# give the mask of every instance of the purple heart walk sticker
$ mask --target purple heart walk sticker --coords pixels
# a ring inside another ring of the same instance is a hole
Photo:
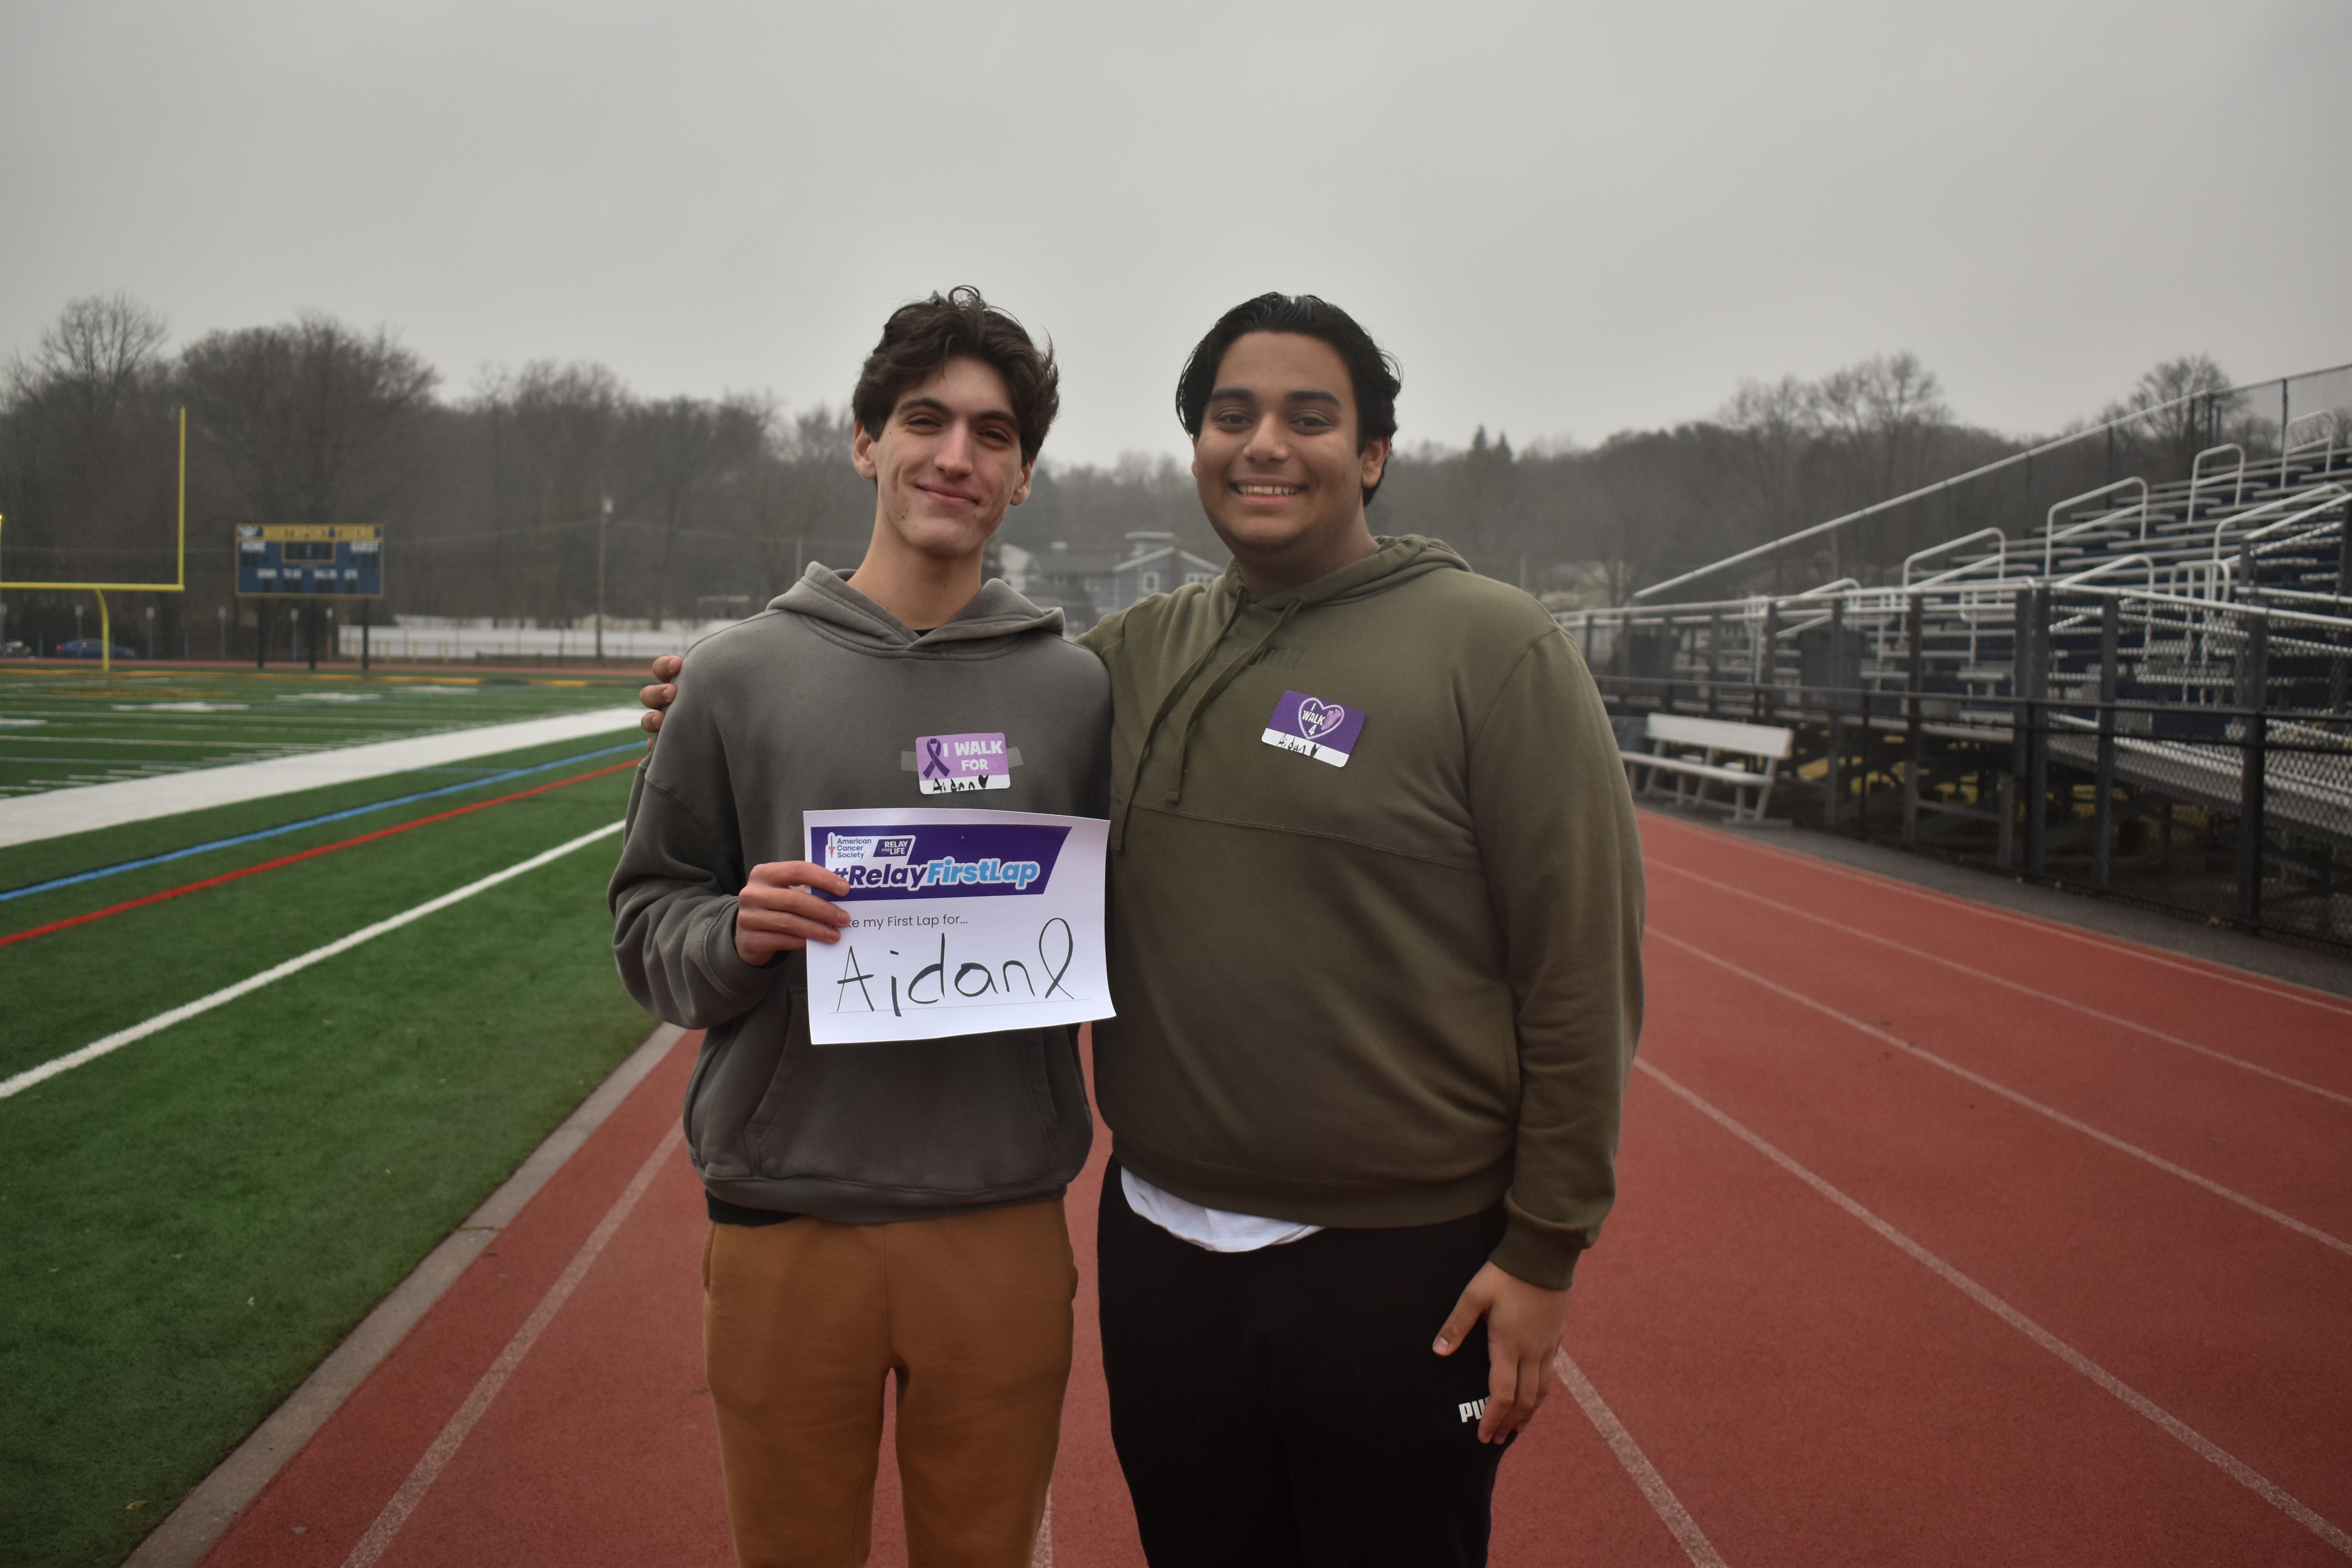
[[[1345,767],[1367,718],[1363,711],[1297,691],[1286,691],[1273,712],[1261,737],[1264,743],[1307,756],[1337,767]]]

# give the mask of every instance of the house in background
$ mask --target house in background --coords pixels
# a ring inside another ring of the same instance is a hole
[[[1108,613],[1128,607],[1142,598],[1191,583],[1210,583],[1222,572],[1221,565],[1178,547],[1171,531],[1145,531],[1128,533],[1126,552],[1076,549],[1058,540],[1045,552],[1030,552],[1007,543],[995,546],[1001,573],[1010,585],[1041,607],[1062,607],[1071,632],[1082,632]]]

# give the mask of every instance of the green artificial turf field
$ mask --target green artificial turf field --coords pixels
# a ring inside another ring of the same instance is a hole
[[[348,670],[255,672],[200,667],[133,666],[102,675],[98,669],[0,664],[0,798],[92,783],[146,776],[627,703],[639,681],[628,676],[419,675]]]
[[[112,1564],[293,1388],[377,1300],[507,1175],[653,1026],[623,993],[612,964],[603,889],[620,843],[613,837],[0,1102],[0,1563]],[[630,780],[625,770],[0,949],[0,1077],[37,1065],[619,819]],[[484,773],[596,751],[606,754],[514,780],[0,904],[0,936],[384,826],[630,760],[596,741],[478,760]],[[0,889],[464,780],[433,769],[25,846],[0,857]]]

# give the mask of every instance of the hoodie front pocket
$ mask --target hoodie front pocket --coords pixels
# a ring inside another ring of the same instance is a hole
[[[920,1195],[971,1196],[1043,1180],[1054,1163],[1058,1119],[1052,1103],[1044,1054],[1049,1031],[1023,1031],[939,1040],[837,1047],[812,1046],[803,1012],[797,1012],[773,1078],[745,1132],[756,1174],[768,1179],[813,1178]]]

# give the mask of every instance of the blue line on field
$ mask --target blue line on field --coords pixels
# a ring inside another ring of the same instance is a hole
[[[0,892],[0,902],[61,889],[226,847],[237,846],[394,807],[477,789],[573,763],[597,759],[636,748],[641,742],[632,742],[392,799],[373,803],[267,829],[220,839]]]

